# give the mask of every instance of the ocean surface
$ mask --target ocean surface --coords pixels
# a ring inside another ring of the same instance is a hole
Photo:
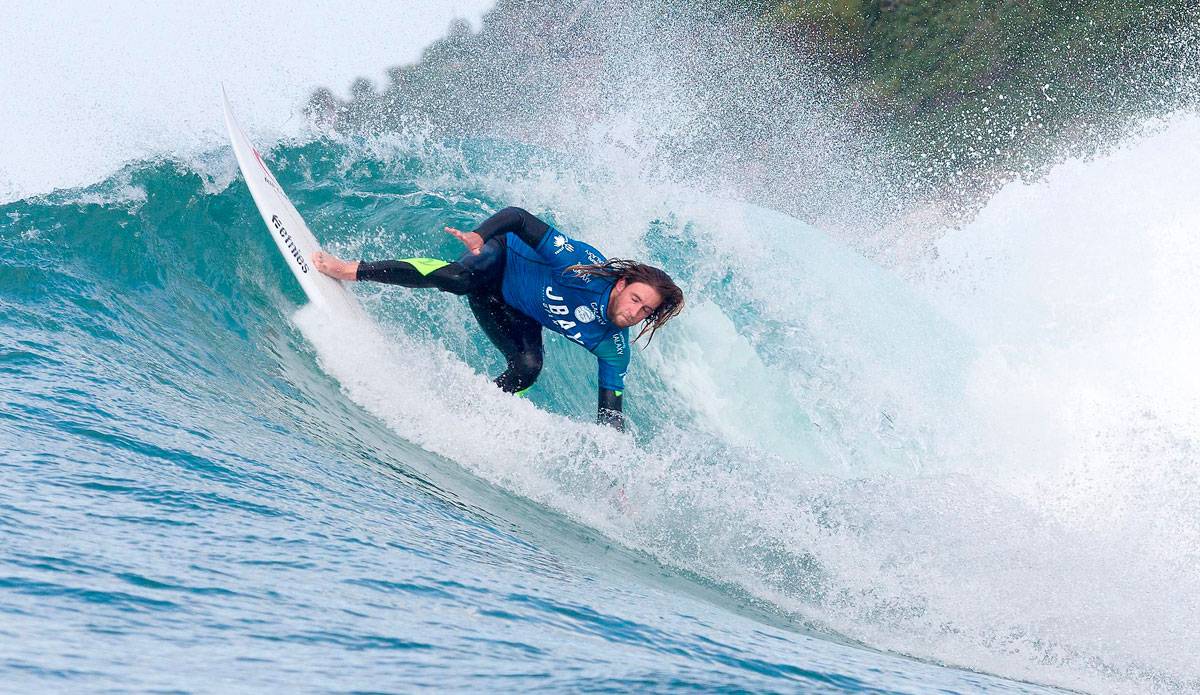
[[[856,113],[840,111],[817,74],[737,32],[713,31],[677,2],[669,18],[649,4],[581,3],[610,43],[571,57],[527,41],[521,50],[540,59],[527,84],[510,84],[509,64],[480,55],[483,83],[510,87],[492,98],[544,107],[488,124],[446,108],[437,90],[399,119],[369,110],[334,115],[350,138],[300,114],[314,88],[382,85],[437,36],[473,31],[489,4],[480,0],[333,6],[213,2],[181,12],[121,1],[71,11],[21,0],[4,5],[0,42],[12,46],[0,74],[0,438],[0,693],[1061,693],[1171,695],[1200,694],[1200,324],[1200,116],[1166,113],[1091,160],[1070,159],[990,193],[974,216],[948,220],[939,200],[913,205],[897,220],[888,200],[895,177],[915,176]],[[549,335],[543,376],[523,398],[501,394],[489,381],[503,365],[459,297],[380,285],[353,286],[370,320],[352,324],[309,307],[256,212],[228,145],[219,106],[222,83],[256,145],[323,245],[345,258],[456,257],[462,250],[442,227],[469,228],[505,205],[520,205],[612,256],[640,258],[668,269],[687,293],[687,310],[634,354],[626,397],[629,434],[595,426],[595,358]],[[529,36],[552,34],[582,14],[544,16]]]
[[[636,256],[668,267],[688,293],[688,311],[634,357],[627,397],[631,434],[594,426],[594,358],[550,337],[545,374],[524,399],[501,394],[488,380],[502,365],[458,297],[377,285],[354,286],[372,320],[356,327],[309,308],[257,215],[229,149],[135,161],[93,185],[13,200],[0,207],[0,693],[405,693],[409,692],[658,693],[1184,693],[1200,691],[1197,606],[1200,512],[1195,463],[1195,328],[1182,328],[1196,305],[1196,201],[1183,195],[1200,129],[1187,117],[1097,163],[1067,163],[1039,185],[1006,187],[970,226],[941,235],[938,259],[917,276],[883,270],[793,216],[689,191],[635,186],[541,150],[488,141],[435,141],[409,134],[366,140],[309,136],[259,148],[326,248],[351,258],[458,255],[443,225],[468,228],[506,204],[520,204],[614,256]]]

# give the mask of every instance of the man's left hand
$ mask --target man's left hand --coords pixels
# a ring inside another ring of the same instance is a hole
[[[474,232],[465,232],[449,227],[444,227],[445,231],[453,235],[463,243],[471,253],[477,255],[481,252],[484,242],[481,236]]]

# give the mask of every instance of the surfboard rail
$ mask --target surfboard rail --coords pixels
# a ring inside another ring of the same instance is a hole
[[[311,302],[322,307],[332,314],[343,317],[362,317],[363,312],[357,299],[343,282],[322,274],[312,264],[312,254],[322,248],[234,116],[226,91],[222,84],[222,97],[225,121],[238,164],[254,201],[271,236],[288,266]]]

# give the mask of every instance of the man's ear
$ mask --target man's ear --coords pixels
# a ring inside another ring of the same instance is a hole
[[[627,284],[626,278],[619,278],[614,285],[614,292],[618,293],[622,292],[625,288]]]

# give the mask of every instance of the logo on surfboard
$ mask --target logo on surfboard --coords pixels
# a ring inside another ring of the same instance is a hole
[[[301,252],[277,215],[272,215],[271,221],[273,226],[283,240],[285,245],[302,270],[306,275],[310,270]]]
[[[266,166],[256,148],[251,148],[257,161],[264,173],[264,181],[278,192],[280,195],[285,197],[282,189]]]

